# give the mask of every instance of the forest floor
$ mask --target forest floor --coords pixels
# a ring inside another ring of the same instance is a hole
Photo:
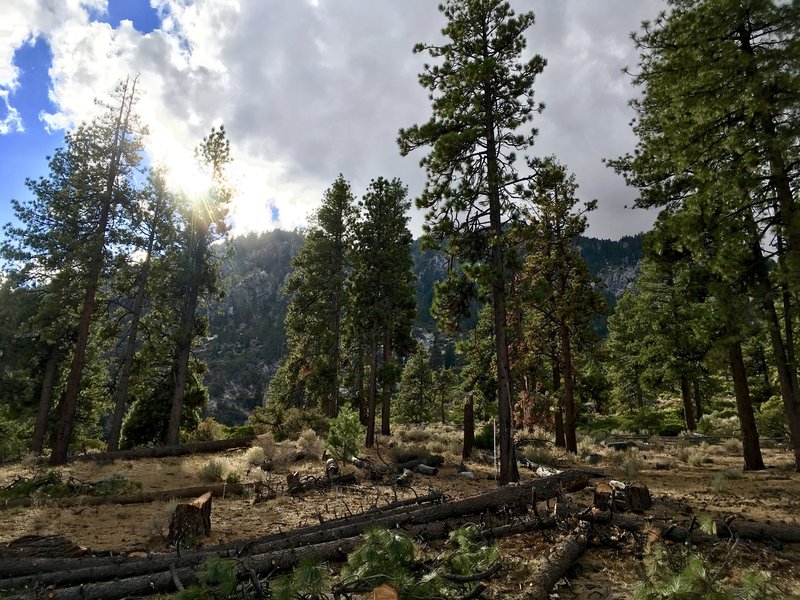
[[[447,460],[436,476],[415,475],[413,489],[399,489],[364,481],[353,486],[292,496],[279,493],[286,488],[286,474],[292,470],[304,475],[322,476],[324,467],[320,460],[287,461],[292,456],[287,443],[267,448],[273,459],[273,471],[267,472],[252,464],[253,450],[238,450],[220,454],[98,463],[77,461],[61,469],[62,475],[93,482],[115,475],[141,483],[141,491],[171,490],[203,485],[202,472],[212,458],[222,462],[226,471],[237,474],[241,483],[262,482],[279,492],[274,499],[254,503],[252,498],[233,496],[213,498],[211,538],[205,544],[236,541],[306,525],[356,512],[398,499],[440,490],[448,499],[459,499],[496,488],[491,457],[482,452],[466,465],[479,477],[471,480],[458,476],[460,434],[452,428],[433,428],[426,430],[400,429],[395,437],[379,439],[380,458],[373,452],[370,458],[378,463],[410,445],[424,445]],[[763,449],[766,471],[741,472],[742,460],[735,443],[686,447],[680,444],[642,443],[639,451],[620,452],[586,441],[581,446],[585,454],[594,453],[591,467],[584,461],[551,449],[522,448],[519,453],[560,468],[581,467],[604,471],[609,478],[646,483],[655,500],[689,505],[698,516],[721,518],[733,516],[765,523],[796,523],[800,514],[800,474],[794,472],[791,454],[784,448]],[[26,535],[60,535],[93,551],[114,550],[136,555],[169,550],[165,540],[170,515],[177,501],[124,505],[78,506],[63,508],[40,506],[7,508],[0,506],[0,544]],[[558,598],[630,598],[643,573],[642,560],[634,552],[592,546],[558,589]],[[762,543],[741,543],[723,575],[734,582],[746,568],[768,572],[772,582],[788,597],[800,594],[800,545],[779,547]],[[511,599],[523,589],[532,565],[547,555],[554,543],[553,534],[529,533],[500,539],[497,543],[507,568],[491,582],[486,596]],[[0,466],[0,488],[43,469],[30,460]],[[700,549],[712,570],[726,560],[727,545],[723,542]],[[593,502],[590,488],[574,495],[575,506],[588,507]],[[521,469],[522,479],[534,476],[529,470]]]

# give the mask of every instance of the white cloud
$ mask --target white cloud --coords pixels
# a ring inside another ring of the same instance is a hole
[[[352,181],[355,192],[360,194],[374,176],[399,177],[409,185],[412,197],[422,190],[423,174],[418,167],[419,156],[399,157],[395,141],[398,129],[427,119],[430,105],[416,80],[425,58],[410,53],[414,42],[435,40],[443,23],[434,3],[429,0],[308,0],[304,2],[266,0],[150,0],[162,20],[161,28],[144,35],[123,21],[117,29],[91,20],[90,12],[105,9],[105,0],[17,0],[0,7],[0,34],[13,31],[13,37],[0,36],[0,86],[11,90],[19,78],[12,62],[13,50],[34,35],[46,36],[53,53],[51,98],[59,110],[41,117],[49,129],[62,129],[93,115],[93,98],[105,95],[121,77],[140,74],[141,100],[138,109],[151,131],[146,145],[154,161],[172,165],[177,174],[190,172],[192,150],[213,125],[224,123],[232,144],[239,193],[233,215],[235,232],[278,226],[289,228],[302,225],[339,172]],[[512,3],[517,10],[535,9],[538,19],[530,35],[530,46],[550,61],[537,86],[537,98],[549,106],[535,124],[542,131],[534,152],[539,155],[554,153],[576,173],[586,197],[599,197],[602,209],[592,219],[594,235],[613,236],[648,226],[649,216],[625,223],[630,214],[620,211],[635,195],[599,162],[632,148],[627,100],[634,92],[618,70],[637,59],[625,35],[643,18],[655,15],[662,0],[644,2],[575,0],[563,4],[540,0],[517,0]],[[418,234],[423,217],[415,212],[411,221]],[[272,207],[278,208],[278,222],[272,221]]]

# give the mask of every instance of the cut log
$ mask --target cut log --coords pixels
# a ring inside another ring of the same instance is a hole
[[[212,453],[229,450],[249,447],[259,438],[255,436],[250,437],[222,440],[218,440],[188,444],[168,446],[142,447],[126,450],[103,453],[94,453],[70,456],[68,461],[109,461],[148,458],[157,458],[202,453]]]
[[[396,477],[392,478],[391,484],[400,487],[410,487],[412,483],[413,479],[413,472],[407,469],[404,469],[401,474]]]
[[[613,506],[612,507],[613,494],[614,490],[608,483],[600,482],[595,487],[593,502],[593,506],[600,511],[605,511],[612,510]]]
[[[289,484],[289,493],[293,495],[302,493],[313,490],[346,485],[351,485],[356,483],[356,477],[352,474],[342,475],[335,477],[316,479],[311,479],[300,483],[299,476],[295,473],[287,475],[287,483],[292,476],[292,480]]]
[[[551,590],[586,549],[588,542],[589,524],[581,523],[576,529],[554,548],[548,558],[536,568],[529,580],[529,584],[524,590],[522,597],[528,600],[548,600]]]
[[[62,536],[51,536],[27,535],[16,539],[0,547],[0,556],[7,558],[17,557],[29,559],[40,557],[50,557],[75,558],[83,556],[87,553],[87,549],[78,545]]]
[[[438,474],[438,468],[430,466],[423,464],[419,464],[416,469],[419,473],[423,475],[434,476]]]
[[[438,467],[444,464],[445,460],[443,456],[439,455],[432,455],[422,459],[416,459],[392,465],[392,471],[401,473],[405,470],[415,470],[420,465],[426,465],[430,467]]]
[[[644,484],[640,483],[632,483],[627,485],[625,491],[627,501],[628,509],[633,512],[642,512],[650,509],[653,503],[651,497],[648,487]]]
[[[781,523],[777,524],[770,524],[734,519],[715,520],[713,524],[713,531],[719,538],[738,537],[753,541],[775,541],[785,543],[800,543],[800,526]]]
[[[169,525],[168,543],[176,546],[183,543],[188,539],[200,536],[209,537],[211,529],[211,503],[212,496],[211,492],[207,492],[190,503],[179,504],[176,506]]]
[[[331,457],[326,459],[325,468],[325,472],[327,477],[332,477],[338,475],[340,471],[339,465],[335,459]]]

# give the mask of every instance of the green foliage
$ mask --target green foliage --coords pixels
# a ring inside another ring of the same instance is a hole
[[[476,448],[483,450],[490,451],[494,451],[495,436],[494,427],[494,423],[490,421],[484,424],[475,434],[474,444]]]
[[[656,546],[650,554],[645,557],[645,579],[635,588],[634,597],[637,600],[751,600],[761,599],[770,600],[784,597],[775,587],[771,585],[767,575],[753,571],[745,571],[738,583],[724,586],[719,582],[720,574],[712,572],[703,557],[688,550],[685,546],[676,545],[668,548]]]
[[[256,408],[250,416],[251,426],[261,431],[272,433],[276,441],[281,441],[289,439],[297,439],[303,431],[311,429],[317,432],[324,432],[328,427],[328,422],[322,414],[319,409],[311,408],[303,409],[296,407],[287,407],[278,401],[268,398],[264,406]]]
[[[486,545],[481,537],[480,532],[476,526],[470,525],[453,531],[448,538],[448,546],[439,558],[440,568],[449,573],[459,575],[468,575],[487,570],[501,559],[499,553],[495,547]]]
[[[29,422],[21,421],[11,416],[11,412],[8,406],[0,404],[0,462],[12,460],[17,458],[24,454],[28,447],[31,429]]]
[[[186,439],[187,443],[212,441],[225,439],[228,437],[226,428],[211,417],[207,417],[197,425],[195,429],[187,434]]]
[[[364,429],[360,421],[358,411],[348,405],[340,407],[339,414],[329,422],[329,431],[326,444],[329,451],[339,462],[344,463],[352,456],[357,454]]]
[[[768,437],[783,437],[787,435],[789,427],[786,420],[784,406],[781,397],[774,396],[760,405],[755,414],[756,422],[759,434]]]
[[[406,364],[403,370],[394,404],[394,419],[401,423],[416,423],[429,422],[432,416],[431,412],[433,396],[433,374],[429,362],[429,354],[423,346],[419,345]]]
[[[312,559],[306,559],[295,568],[290,575],[280,577],[270,584],[271,596],[274,600],[303,600],[307,599],[314,600],[327,598],[330,587],[330,583],[327,570],[324,565]]]
[[[386,529],[376,528],[367,531],[363,536],[363,544],[349,555],[347,563],[342,570],[341,576],[344,581],[352,579],[369,580],[371,588],[386,582],[393,584],[399,591],[402,598],[416,598],[427,595],[424,586],[419,586],[413,572],[418,551],[413,541],[403,535]]]
[[[217,557],[212,557],[206,561],[202,570],[197,573],[197,584],[191,586],[180,592],[175,596],[175,600],[226,600],[234,595],[237,585],[237,568],[236,561]]]
[[[59,470],[51,469],[45,472],[37,473],[28,478],[18,477],[9,485],[0,489],[0,498],[4,499],[21,498],[57,498],[74,497],[83,495],[98,496],[109,496],[131,494],[140,491],[143,485],[139,482],[130,480],[116,474],[95,482],[85,482],[69,477],[65,477]]]

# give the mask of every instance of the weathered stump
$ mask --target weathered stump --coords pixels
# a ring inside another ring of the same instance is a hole
[[[170,521],[169,528],[168,543],[178,545],[188,537],[209,536],[211,529],[211,492],[207,492],[189,503],[183,503],[177,505]]]
[[[612,502],[614,493],[614,489],[609,484],[604,482],[601,482],[596,485],[594,494],[593,505],[596,508],[600,511],[605,511],[613,509]]]

